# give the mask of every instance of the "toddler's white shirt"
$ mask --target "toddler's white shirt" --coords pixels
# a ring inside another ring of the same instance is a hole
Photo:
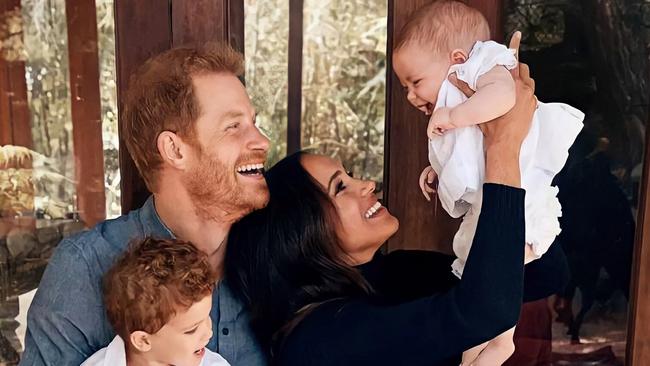
[[[89,358],[80,365],[82,366],[126,366],[126,359],[125,344],[118,334],[107,347],[101,349],[95,353]],[[199,366],[229,366],[230,364],[222,357],[218,354],[211,351],[206,348],[205,353]]]

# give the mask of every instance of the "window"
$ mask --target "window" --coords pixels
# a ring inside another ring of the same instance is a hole
[[[85,8],[80,2],[21,0],[9,0],[0,5],[0,343],[0,364],[14,365],[23,349],[27,310],[50,256],[61,239],[106,218],[120,215],[120,202],[114,60],[113,0],[99,0]],[[71,17],[67,12],[71,7],[77,16]]]
[[[246,83],[258,111],[258,120],[271,139],[272,147],[268,162],[273,165],[287,153],[287,136],[299,130],[299,135],[292,137],[300,141],[299,147],[341,159],[344,165],[358,176],[362,176],[382,182],[383,178],[384,122],[386,60],[387,0],[324,1],[259,1],[247,0],[245,25]],[[293,91],[299,97],[288,100],[290,90],[299,84],[289,84],[287,75],[297,71],[302,71],[299,76],[301,87]],[[288,118],[289,110],[300,107],[300,120]],[[291,19],[302,20],[302,28],[297,30],[289,29]],[[297,43],[291,44],[289,40],[300,32]],[[302,58],[289,58],[293,54],[301,54]],[[292,47],[299,47],[300,52],[292,53]]]

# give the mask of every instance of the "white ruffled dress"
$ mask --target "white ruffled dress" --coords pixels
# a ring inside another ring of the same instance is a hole
[[[568,157],[568,150],[582,128],[584,116],[582,112],[566,104],[540,102],[528,135],[522,145],[520,156],[522,187],[526,190],[525,207],[526,231],[526,242],[530,244],[536,256],[540,257],[545,253],[561,230],[558,219],[561,215],[561,207],[557,197],[558,189],[550,185],[553,178],[563,167]],[[484,181],[485,167],[482,133],[477,125],[449,130],[443,135],[429,140],[429,162],[438,175],[438,196],[444,209],[453,217],[464,217],[460,227],[454,238],[453,247],[457,258],[452,265],[452,270],[459,278],[462,274],[477,226],[482,200],[482,185]],[[518,65],[512,50],[494,41],[482,42],[478,41],[473,47],[466,63],[453,65],[448,73],[456,72],[459,79],[465,81],[475,91],[479,77],[498,65],[511,69]],[[455,106],[469,99],[446,79],[441,86],[435,108]]]

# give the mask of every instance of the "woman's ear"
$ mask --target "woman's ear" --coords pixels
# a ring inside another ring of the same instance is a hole
[[[135,331],[131,333],[129,340],[134,348],[140,352],[146,352],[150,351],[152,347],[151,343],[151,339],[149,334],[143,331]]]
[[[450,60],[451,64],[457,64],[464,63],[467,59],[468,57],[464,49],[454,49],[450,54]]]
[[[163,131],[158,135],[157,142],[157,147],[158,151],[161,156],[164,163],[169,164],[173,167],[179,169],[183,169],[186,164],[187,158],[187,145],[176,133],[169,131]]]

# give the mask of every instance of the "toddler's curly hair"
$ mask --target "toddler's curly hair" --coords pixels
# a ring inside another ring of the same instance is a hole
[[[117,261],[104,277],[104,299],[108,318],[115,331],[126,342],[132,332],[140,330],[152,334],[158,332],[178,310],[183,311],[212,293],[216,280],[216,273],[209,263],[207,255],[188,242],[175,239],[157,239],[149,237],[131,244],[126,252]]]

